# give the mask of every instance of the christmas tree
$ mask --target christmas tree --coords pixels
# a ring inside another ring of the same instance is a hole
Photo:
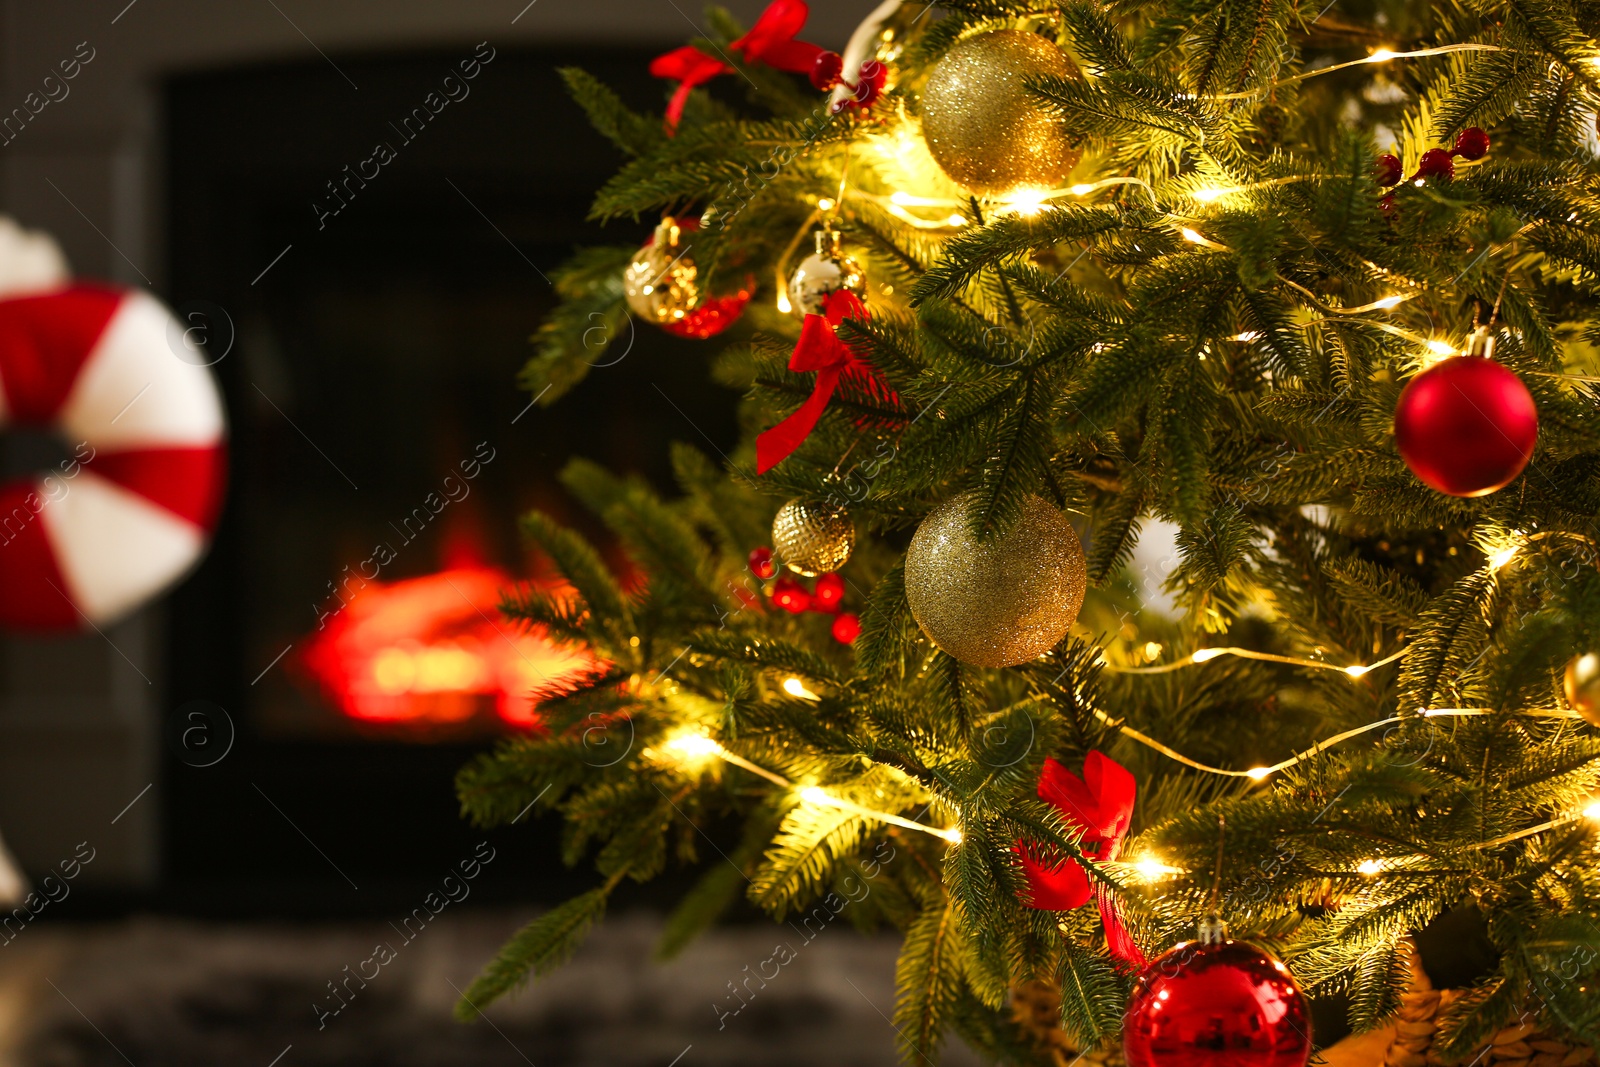
[[[576,462],[564,482],[607,526],[628,563],[620,577],[596,546],[538,513],[524,527],[566,582],[511,595],[508,614],[592,650],[598,665],[576,690],[543,693],[545,730],[505,742],[459,776],[464,812],[486,826],[543,808],[566,820],[565,862],[594,864],[596,886],[519,931],[466,994],[462,1018],[571,955],[619,885],[689,864],[701,878],[670,914],[660,951],[671,956],[744,896],[780,920],[834,916],[903,932],[895,1020],[908,1060],[934,1061],[949,1034],[1002,1062],[1049,1063],[1124,1050],[1130,1064],[1304,1064],[1316,1009],[1321,1043],[1399,1023],[1388,1062],[1584,1063],[1600,1036],[1600,741],[1600,410],[1596,401],[1600,252],[1600,4],[1567,0],[1316,0],[885,3],[838,55],[805,42],[801,0],[776,0],[749,31],[713,7],[709,35],[654,62],[670,98],[664,114],[642,114],[581,70],[564,73],[575,99],[628,160],[594,200],[594,217],[655,225],[648,243],[582,251],[557,278],[565,303],[542,327],[521,384],[554,404],[635,322],[705,339],[710,379],[744,389],[741,444],[728,456],[677,447],[678,496]],[[1443,995],[1419,987],[1418,942],[1439,931],[1485,958]],[[1132,561],[1138,538],[1176,529],[1160,606]]]

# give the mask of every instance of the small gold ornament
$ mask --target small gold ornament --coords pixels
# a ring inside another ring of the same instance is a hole
[[[1014,526],[986,543],[972,534],[967,513],[968,494],[943,503],[925,518],[913,536],[904,565],[905,592],[912,615],[932,642],[958,660],[981,667],[1004,667],[1024,663],[1050,650],[1065,635],[1082,606],[1087,584],[1086,561],[1079,538],[1060,511],[1039,497],[1029,495]]]
[[[1048,114],[1026,89],[1027,80],[1043,76],[1075,77],[1077,68],[1059,47],[1039,35],[1017,30],[1001,30],[978,35],[956,44],[934,67],[921,94],[923,136],[933,157],[951,179],[977,193],[998,196],[1023,189],[1049,190],[1061,184],[1080,158],[1060,120]]]
[[[855,543],[855,529],[853,521],[845,509],[819,502],[810,502],[794,499],[782,506],[775,516],[772,529],[773,544],[777,554],[789,569],[809,578],[839,570],[849,559]]]
[[[1574,657],[1566,666],[1564,673],[1564,690],[1567,701],[1575,713],[1592,725],[1600,726],[1600,654],[1586,653]]]
[[[624,291],[629,308],[638,317],[659,326],[681,320],[698,306],[700,299],[697,265],[682,246],[683,226],[670,215],[661,220],[650,242],[641,248],[624,273]]]
[[[828,298],[838,291],[850,292],[865,304],[867,295],[865,274],[855,260],[842,252],[838,231],[818,230],[815,234],[815,252],[804,259],[789,278],[788,295],[793,313],[802,318],[810,314],[826,315]]]

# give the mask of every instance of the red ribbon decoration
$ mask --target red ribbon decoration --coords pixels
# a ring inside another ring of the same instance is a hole
[[[823,49],[819,46],[794,39],[807,21],[809,10],[805,0],[772,0],[749,32],[729,44],[729,50],[741,54],[746,63],[762,62],[779,70],[809,75]],[[720,59],[703,53],[693,46],[683,46],[656,58],[648,68],[653,76],[679,81],[666,112],[666,126],[669,136],[675,131],[691,91],[721,74],[733,72],[734,68]]]
[[[826,315],[809,314],[805,316],[799,340],[788,364],[789,370],[797,372],[817,371],[813,392],[799,408],[775,426],[757,436],[757,474],[764,474],[796,450],[815,427],[843,376],[847,373],[870,381],[874,371],[837,337],[836,328],[846,317],[867,321],[867,309],[853,293],[840,289],[827,298]]]
[[[1082,833],[1080,848],[1086,857],[1101,863],[1116,859],[1129,828],[1136,795],[1136,781],[1128,770],[1096,749],[1087,755],[1082,780],[1052,758],[1045,760],[1037,790],[1038,796],[1058,810],[1069,825]],[[1095,896],[1106,933],[1108,948],[1114,957],[1137,969],[1147,961],[1122,922],[1115,899],[1099,881],[1091,888],[1089,876],[1080,864],[1069,857],[1058,862],[1042,861],[1019,844],[1017,850],[1028,885],[1027,906],[1042,910],[1074,910]]]

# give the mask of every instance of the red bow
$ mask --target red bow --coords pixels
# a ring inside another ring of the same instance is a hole
[[[1082,780],[1052,758],[1045,760],[1037,790],[1038,796],[1056,808],[1071,827],[1082,832],[1080,850],[1090,859],[1104,863],[1116,859],[1129,828],[1136,795],[1136,783],[1131,773],[1099,751],[1090,751],[1085,761]],[[1089,876],[1080,864],[1070,858],[1055,862],[1041,861],[1019,845],[1018,852],[1028,885],[1027,906],[1043,910],[1073,910],[1087,903],[1092,894],[1097,900],[1110,950],[1115,957],[1139,968],[1146,959],[1122,923],[1115,900],[1099,881],[1091,888]]]
[[[800,337],[788,365],[790,370],[798,372],[816,371],[817,375],[812,393],[800,407],[777,425],[757,436],[757,472],[762,475],[797,449],[815,427],[844,374],[848,372],[861,377],[871,378],[871,369],[836,335],[836,328],[846,317],[867,321],[866,308],[853,293],[840,289],[827,298],[826,315],[808,314],[804,320]]]
[[[750,31],[728,45],[730,50],[741,54],[746,63],[762,62],[779,70],[810,75],[823,49],[819,46],[794,39],[808,18],[809,10],[805,0],[772,0]],[[656,58],[648,68],[653,76],[680,81],[666,111],[666,125],[669,134],[675,130],[692,89],[724,73],[732,73],[734,68],[720,59],[705,54],[693,46],[684,46]]]

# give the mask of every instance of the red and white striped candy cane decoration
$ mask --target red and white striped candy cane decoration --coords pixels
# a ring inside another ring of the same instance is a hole
[[[0,430],[13,424],[52,428],[66,443],[72,457],[50,472],[0,485],[0,625],[21,630],[68,629],[111,622],[140,606],[186,573],[203,554],[220,508],[225,472],[225,417],[214,379],[196,356],[181,359],[171,338],[182,338],[182,328],[160,303],[144,293],[83,283],[0,299]]]

